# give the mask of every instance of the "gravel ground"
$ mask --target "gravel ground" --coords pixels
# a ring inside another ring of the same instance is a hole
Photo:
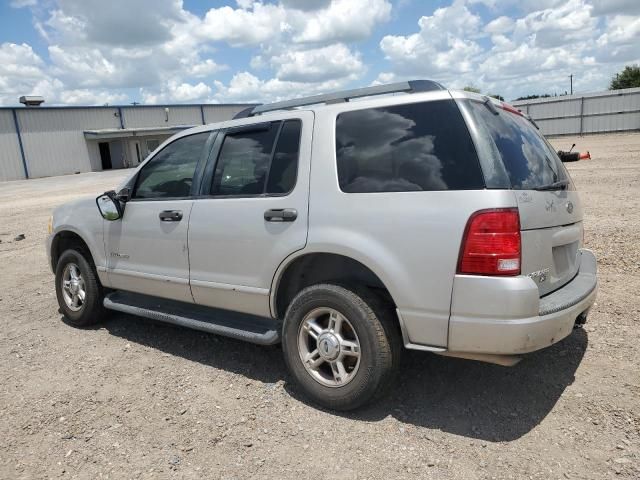
[[[114,186],[125,172],[96,173],[0,184],[0,438],[0,478],[294,478],[339,479],[456,478],[640,478],[640,383],[638,342],[640,325],[640,134],[554,139],[554,146],[567,149],[574,141],[580,150],[590,150],[594,159],[569,166],[586,207],[586,245],[597,252],[600,271],[600,294],[585,329],[579,329],[559,344],[526,357],[517,367],[508,368],[408,351],[394,392],[380,403],[357,413],[335,414],[311,406],[290,383],[279,348],[264,348],[119,314],[95,329],[79,330],[62,323],[44,250],[47,220],[52,208],[80,194],[95,194]]]

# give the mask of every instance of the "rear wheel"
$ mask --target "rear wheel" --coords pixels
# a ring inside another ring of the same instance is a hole
[[[56,269],[56,293],[59,306],[70,324],[80,327],[87,326],[101,321],[106,316],[106,311],[103,306],[104,293],[93,266],[83,251],[68,249],[60,256]]]
[[[401,348],[400,336],[390,314],[390,309],[368,291],[329,284],[319,284],[304,289],[295,297],[287,311],[283,328],[283,348],[286,362],[292,374],[307,395],[320,405],[337,410],[348,410],[356,408],[378,397],[385,392],[398,365]]]

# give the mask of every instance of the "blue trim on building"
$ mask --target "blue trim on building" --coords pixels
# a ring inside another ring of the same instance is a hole
[[[12,111],[15,127],[19,145],[24,171],[25,177],[27,179],[29,179],[29,175],[27,163],[20,131],[19,122],[17,116],[16,110],[12,108]]]
[[[122,107],[118,107],[118,115],[120,123],[120,128],[123,129],[125,128],[124,123],[124,119],[123,114]]]

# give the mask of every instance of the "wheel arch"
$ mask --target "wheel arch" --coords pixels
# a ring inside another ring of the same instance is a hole
[[[297,293],[308,286],[319,283],[340,283],[344,284],[355,283],[363,285],[376,291],[395,306],[397,305],[393,294],[383,280],[381,275],[363,261],[344,254],[328,251],[306,251],[290,257],[280,265],[273,279],[270,297],[270,308],[274,318],[283,318],[288,306]]]
[[[68,229],[58,231],[51,240],[50,257],[52,270],[55,272],[58,261],[63,252],[68,249],[74,247],[81,249],[88,253],[90,258],[86,259],[95,266],[94,256],[89,245],[80,234],[75,231]]]

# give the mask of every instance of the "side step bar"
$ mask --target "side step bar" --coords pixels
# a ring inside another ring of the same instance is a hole
[[[202,331],[232,338],[260,345],[272,345],[280,342],[281,324],[276,320],[258,316],[248,315],[181,302],[121,291],[116,291],[106,296],[104,300],[104,307],[108,309]]]

